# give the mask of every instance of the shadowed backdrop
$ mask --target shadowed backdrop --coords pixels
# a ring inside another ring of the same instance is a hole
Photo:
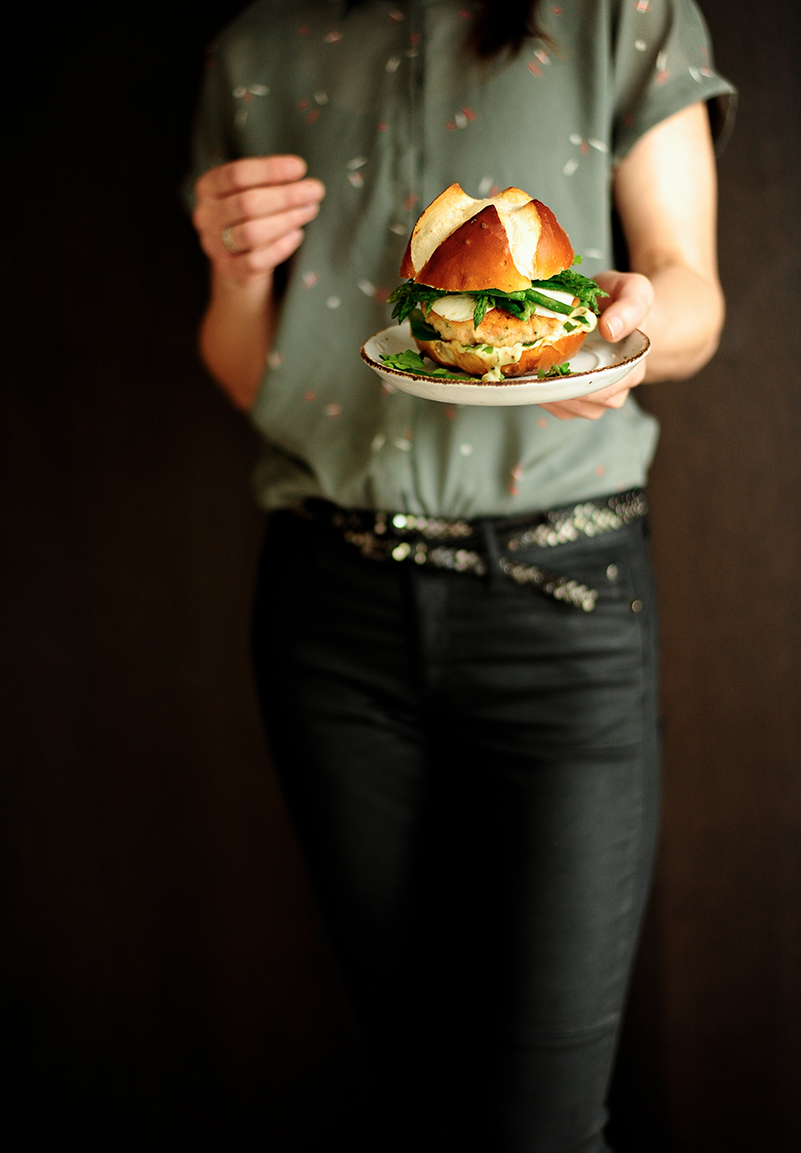
[[[11,38],[4,298],[6,372],[2,395],[2,937],[0,951],[6,1131],[17,1149],[71,1133],[116,1150],[214,1144],[291,1151],[320,1148],[335,1125],[358,1127],[361,1073],[357,1037],[310,898],[261,735],[247,658],[250,597],[264,519],[252,503],[249,475],[258,450],[255,436],[199,369],[193,346],[206,276],[178,196],[205,41],[242,6],[234,1],[147,3],[124,14],[63,11],[46,30],[24,16]],[[640,389],[641,401],[662,420],[662,440],[652,476],[653,538],[663,622],[666,785],[662,852],[614,1088],[620,1153],[786,1153],[797,1148],[800,1122],[801,750],[799,686],[801,358],[794,296],[799,270],[799,19],[791,1],[703,0],[721,71],[741,89],[737,129],[720,163],[721,269],[730,311],[720,353],[694,381]]]

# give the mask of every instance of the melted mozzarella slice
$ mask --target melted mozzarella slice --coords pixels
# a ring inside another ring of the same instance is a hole
[[[475,296],[465,295],[444,296],[433,301],[430,307],[440,316],[447,320],[454,322],[464,322],[472,320],[475,308]]]

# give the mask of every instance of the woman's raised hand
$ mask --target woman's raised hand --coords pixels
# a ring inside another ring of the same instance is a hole
[[[269,279],[274,270],[298,248],[303,239],[302,227],[317,216],[326,189],[318,179],[305,179],[307,167],[303,159],[293,154],[239,159],[209,170],[196,183],[196,205],[192,218],[203,249],[210,260],[216,275],[242,286]]]
[[[272,340],[276,306],[272,272],[298,248],[303,239],[303,226],[315,218],[326,189],[319,180],[305,178],[307,163],[296,155],[243,158],[210,170],[197,181],[193,219],[203,249],[211,263],[211,296],[201,327],[199,344],[203,361],[237,406],[248,410],[254,403]]]

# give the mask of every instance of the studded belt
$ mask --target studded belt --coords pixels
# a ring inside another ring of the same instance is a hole
[[[532,585],[543,594],[588,612],[594,609],[599,591],[578,581],[539,566],[516,561],[514,553],[533,546],[544,550],[583,538],[592,538],[620,529],[648,514],[645,490],[639,489],[525,517],[479,521],[455,520],[411,514],[342,509],[325,501],[311,500],[290,510],[300,517],[325,522],[369,559],[412,563],[465,573],[484,575],[493,559],[508,578],[520,585]],[[481,549],[482,538],[488,541],[487,528],[496,543]]]

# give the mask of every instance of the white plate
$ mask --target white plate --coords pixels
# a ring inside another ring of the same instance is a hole
[[[539,379],[535,376],[523,376],[494,383],[472,383],[405,372],[388,366],[380,359],[382,355],[396,355],[407,350],[417,350],[407,323],[384,329],[372,337],[361,347],[361,357],[386,383],[418,397],[446,403],[493,406],[531,405],[571,399],[603,389],[619,380],[647,355],[650,346],[649,337],[637,330],[618,343],[607,343],[596,330],[589,335],[575,356],[569,360],[570,374]]]

